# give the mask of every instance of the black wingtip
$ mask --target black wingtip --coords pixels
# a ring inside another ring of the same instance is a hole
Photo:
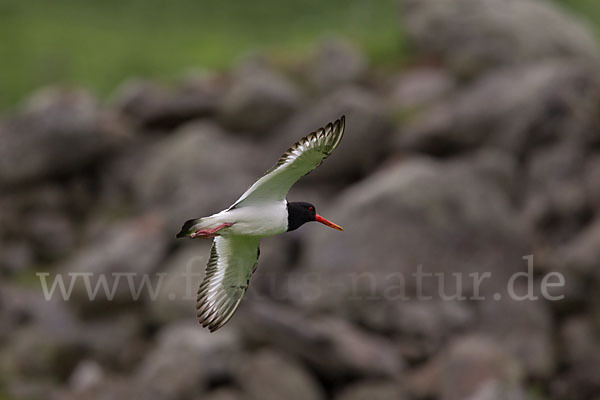
[[[343,132],[345,127],[345,115],[341,115],[341,117],[334,123],[335,128]]]

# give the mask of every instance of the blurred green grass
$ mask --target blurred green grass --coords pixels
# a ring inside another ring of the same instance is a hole
[[[0,82],[0,108],[12,104],[37,87],[52,82],[84,85],[101,94],[107,93],[127,76],[143,76],[168,80],[191,68],[225,68],[246,51],[263,50],[283,59],[302,58],[319,38],[329,35],[341,35],[349,38],[366,51],[371,59],[380,62],[400,56],[402,52],[402,37],[399,33],[397,1],[393,0],[366,1],[354,0],[349,1],[337,0],[324,2],[317,0],[289,1],[266,0],[250,2],[230,0],[213,1],[107,0],[86,1],[74,0],[0,0],[0,58],[2,62]]]
[[[126,77],[140,76],[169,81],[194,68],[222,69],[228,66],[243,54],[251,50],[266,51],[283,62],[304,58],[320,38],[336,35],[346,37],[359,46],[374,64],[394,65],[406,57],[405,39],[399,23],[398,0],[299,0],[293,1],[259,0],[251,2],[236,0],[176,0],[172,1],[150,0],[0,0],[0,110],[12,106],[34,89],[53,82],[86,86],[103,97]],[[600,0],[554,0],[561,2],[587,18],[595,25],[600,24]]]

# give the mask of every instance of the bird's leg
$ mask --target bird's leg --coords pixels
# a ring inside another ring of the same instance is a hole
[[[212,229],[206,229],[198,230],[190,235],[190,238],[195,238],[199,237],[204,238],[213,238],[217,236],[218,236],[218,231],[224,228],[225,228],[229,227],[233,225],[232,223],[224,223]]]

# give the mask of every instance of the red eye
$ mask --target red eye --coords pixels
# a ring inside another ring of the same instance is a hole
[[[314,207],[311,206],[307,209],[312,212],[313,210],[314,212]]]

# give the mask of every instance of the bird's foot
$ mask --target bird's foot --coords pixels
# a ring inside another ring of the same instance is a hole
[[[222,229],[229,227],[233,225],[232,223],[224,223],[212,229],[206,229],[198,230],[190,235],[190,238],[213,238],[219,235],[218,232]]]

